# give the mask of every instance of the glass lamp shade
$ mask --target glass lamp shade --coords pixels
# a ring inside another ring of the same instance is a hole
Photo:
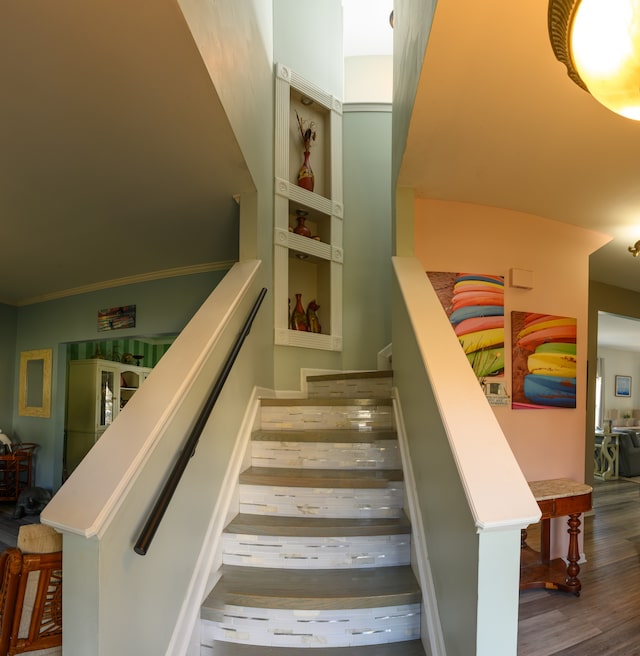
[[[634,120],[640,120],[640,0],[551,0],[549,7],[549,27],[552,44],[556,57],[566,65],[571,78],[590,93],[598,101],[613,112]]]

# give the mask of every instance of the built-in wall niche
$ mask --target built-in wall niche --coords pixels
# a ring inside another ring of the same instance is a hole
[[[331,217],[312,208],[307,207],[298,203],[289,202],[289,230],[295,234],[296,230],[301,224],[308,228],[310,233],[309,237],[327,244],[331,244]]]
[[[288,67],[276,64],[275,118],[274,257],[275,344],[332,350],[342,350],[342,287],[343,237],[342,140],[342,102],[298,75]],[[320,306],[318,312],[321,334],[291,329],[290,314],[296,304],[296,294],[301,294],[305,312],[310,301],[315,300]],[[315,130],[316,138],[311,144],[309,161],[315,177],[313,191],[298,185],[298,172],[304,160],[304,145],[298,118],[303,120],[302,129]],[[301,214],[310,233],[307,237],[295,232]]]
[[[301,129],[309,129],[314,133],[316,138],[310,142],[309,161],[311,168],[314,173],[314,193],[327,198],[332,198],[330,158],[331,148],[330,111],[319,102],[314,100],[292,87],[290,91],[289,152],[289,180],[292,184],[296,184],[299,170],[304,161],[304,142],[302,138]]]
[[[324,310],[331,307],[330,262],[312,257],[300,259],[293,251],[289,261],[289,297],[290,301],[289,320],[296,303],[296,295],[300,294],[303,307],[306,312],[311,301],[315,301],[319,308],[316,312],[321,328],[320,334],[331,335],[331,313]]]

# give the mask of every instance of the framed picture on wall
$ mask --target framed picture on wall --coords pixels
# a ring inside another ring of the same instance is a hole
[[[631,376],[619,375],[615,375],[615,396],[620,397],[631,397],[631,384],[632,380]]]

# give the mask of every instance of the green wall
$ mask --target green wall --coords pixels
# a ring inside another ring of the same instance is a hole
[[[6,432],[11,428],[14,402],[17,406],[17,393],[14,385],[17,317],[17,308],[0,303],[0,429]]]
[[[391,120],[391,108],[359,107],[359,111],[352,111],[347,105],[343,119],[344,197],[345,215],[343,233],[345,255],[343,269],[343,369],[375,369],[377,365],[377,353],[391,342]]]
[[[64,449],[64,426],[67,352],[69,343],[103,339],[105,334],[97,331],[97,313],[100,309],[125,305],[136,305],[136,328],[117,330],[117,337],[123,339],[139,336],[167,335],[179,333],[226,273],[226,270],[198,274],[123,286],[22,307],[16,310],[16,329],[14,342],[0,332],[0,367],[4,359],[13,363],[12,387],[17,390],[20,352],[25,350],[51,348],[53,352],[52,397],[51,418],[20,417],[17,411],[17,393],[12,398],[12,423],[0,426],[14,440],[37,443],[35,484],[56,491],[62,481],[62,465]]]
[[[276,385],[279,389],[300,389],[300,368],[341,369],[377,369],[377,353],[391,342],[391,127],[392,121],[390,107],[359,104],[353,107],[345,106],[343,116],[344,217],[343,228],[344,261],[343,268],[343,351],[333,352],[283,346],[276,347],[277,364]]]

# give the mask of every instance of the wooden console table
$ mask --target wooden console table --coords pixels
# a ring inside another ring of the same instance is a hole
[[[526,544],[527,530],[522,531],[521,548],[520,589],[543,588],[571,592],[578,596],[581,589],[581,583],[578,578],[580,568],[578,564],[579,556],[578,539],[580,523],[580,514],[591,509],[592,488],[588,485],[579,483],[570,479],[552,479],[528,483],[542,513],[540,540],[541,545],[540,552],[535,551]],[[562,558],[550,559],[550,519],[568,515],[569,544],[566,564]]]

